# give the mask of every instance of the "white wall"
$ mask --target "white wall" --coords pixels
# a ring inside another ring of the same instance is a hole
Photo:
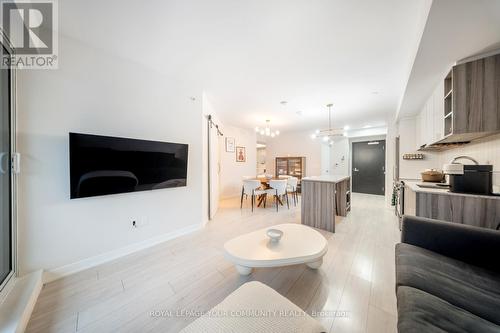
[[[395,142],[398,135],[398,125],[395,119],[389,116],[388,121],[386,140],[386,193],[385,197],[386,201],[386,205],[391,208],[392,202],[393,186],[395,178],[396,151]]]
[[[420,173],[426,169],[436,168],[440,169],[439,162],[439,154],[435,152],[417,152],[417,126],[415,117],[410,117],[408,118],[403,118],[399,120],[398,133],[400,137],[400,153],[399,157],[400,169],[400,179],[420,179],[421,177]],[[422,160],[403,160],[402,155],[406,153],[423,153],[425,158]]]
[[[89,47],[76,41],[60,36],[60,64],[58,70],[18,71],[18,114],[19,150],[22,156],[22,166],[19,189],[19,262],[21,274],[42,268],[53,269],[123,248],[183,230],[191,230],[202,224],[202,142],[201,89],[158,74],[137,64]],[[184,143],[189,144],[188,187],[69,200],[68,131]],[[131,218],[144,218],[149,223],[142,228],[131,228]],[[198,97],[196,101],[191,101],[190,96]]]
[[[349,175],[350,171],[350,147],[349,140],[347,137],[343,137],[334,140],[334,144],[332,146],[330,150],[330,163],[331,167],[330,170],[330,174],[335,175]]]
[[[224,126],[223,129],[224,137],[220,141],[220,159],[221,163],[220,180],[220,195],[221,199],[224,199],[241,195],[242,180],[244,176],[250,176],[255,177],[257,173],[257,150],[256,146],[257,142],[255,130],[246,129],[230,126]],[[236,162],[236,152],[226,152],[225,147],[225,138],[229,137],[236,138],[235,139],[236,146],[241,146],[246,148],[246,162]]]
[[[306,157],[306,168],[305,176],[321,175],[321,143],[317,140],[312,140],[310,137],[311,131],[307,132],[290,132],[282,133],[277,137],[267,140],[266,163],[268,173],[275,174],[275,157]]]
[[[331,174],[332,164],[332,147],[326,144],[321,144],[321,171],[320,175],[327,175]]]

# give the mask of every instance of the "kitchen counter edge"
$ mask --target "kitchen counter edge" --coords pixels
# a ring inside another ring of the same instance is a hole
[[[321,182],[337,183],[345,180],[350,178],[350,176],[309,176],[311,177],[306,177],[302,178],[302,181]]]
[[[416,184],[421,183],[421,181],[419,182],[404,181],[407,186],[412,190],[415,192],[425,193],[438,194],[458,196],[475,197],[479,198],[492,199],[500,200],[500,196],[496,195],[480,195],[476,194],[458,193],[450,192],[449,189],[430,188],[426,188],[420,187]]]

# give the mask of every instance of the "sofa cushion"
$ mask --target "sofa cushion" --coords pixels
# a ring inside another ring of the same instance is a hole
[[[396,286],[408,286],[423,290],[471,313],[494,323],[500,326],[500,274],[483,269],[409,244],[400,243],[396,245]]]
[[[266,285],[256,281],[245,283],[245,284],[233,292],[206,314],[196,320],[183,329],[180,333],[196,333],[200,332],[211,333],[231,333],[250,333],[273,332],[306,333],[315,333],[326,332],[322,325],[303,311],[297,306],[274,290]]]
[[[489,333],[500,332],[500,327],[451,304],[437,297],[417,289],[409,287],[402,286],[397,289],[398,323],[398,332],[403,333],[412,332],[441,333],[445,332],[452,333]]]

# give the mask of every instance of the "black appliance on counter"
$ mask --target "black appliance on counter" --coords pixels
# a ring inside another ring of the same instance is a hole
[[[486,195],[492,195],[492,179],[493,165],[463,165],[463,174],[449,174],[450,192],[475,194]]]

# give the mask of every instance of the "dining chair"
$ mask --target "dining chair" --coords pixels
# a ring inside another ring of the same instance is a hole
[[[242,180],[256,179],[254,178],[256,177],[248,176],[242,176]],[[245,200],[247,199],[247,195],[245,193]]]
[[[276,210],[278,211],[279,209],[280,197],[286,196],[287,206],[289,210],[289,201],[287,191],[287,181],[286,179],[280,180],[275,180],[271,179],[269,183],[270,188],[264,191],[269,195],[273,195],[275,199]],[[267,195],[266,197],[264,200],[267,200]]]
[[[240,209],[242,209],[243,201],[243,197],[246,196],[251,196],[251,201],[252,213],[254,209],[254,205],[257,197],[261,195],[267,195],[266,191],[260,189],[262,183],[258,180],[252,179],[246,179],[248,180],[243,180],[242,192],[241,194]]]
[[[292,196],[294,200],[294,204],[296,207],[298,200],[298,194],[297,190],[298,182],[298,178],[296,177],[291,177],[287,179],[287,192],[292,194]]]

